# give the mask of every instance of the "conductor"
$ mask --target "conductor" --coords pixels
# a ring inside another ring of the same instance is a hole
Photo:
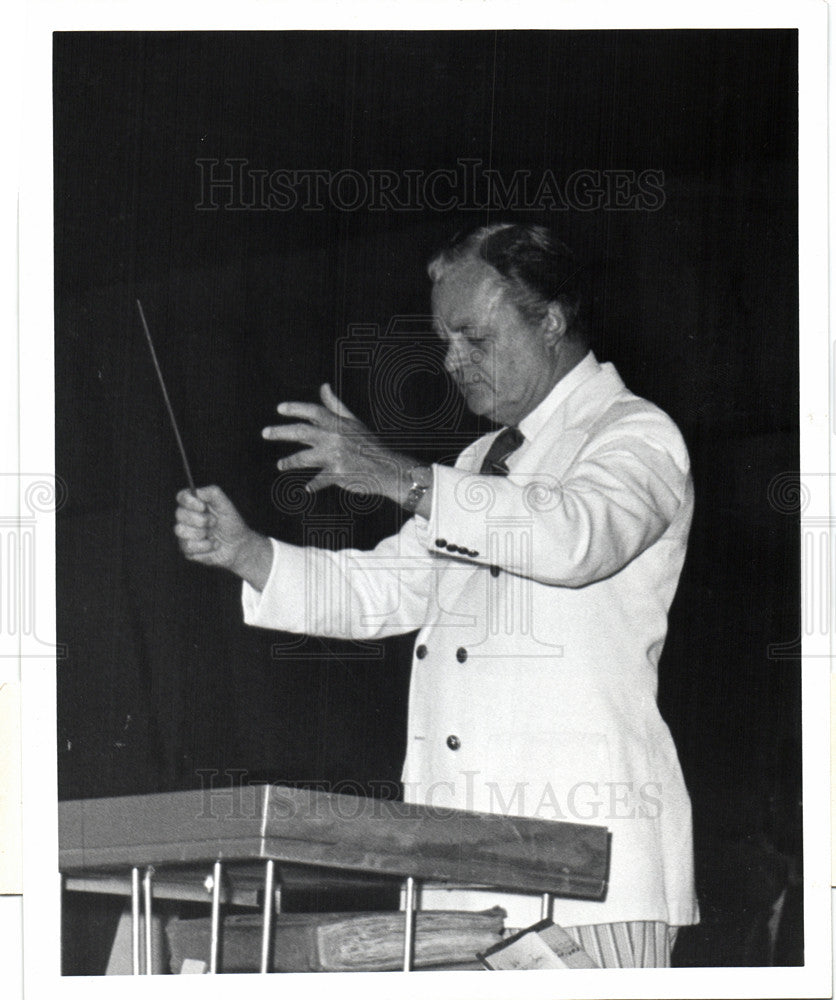
[[[264,438],[296,444],[299,450],[278,462],[279,470],[318,469],[307,489],[335,486],[387,496],[412,515],[400,532],[368,551],[295,547],[251,531],[217,485],[179,493],[175,532],[186,559],[225,568],[243,579],[243,619],[250,625],[318,636],[373,639],[416,630],[410,689],[403,796],[410,802],[607,825],[612,833],[610,885],[605,902],[555,899],[553,917],[602,967],[668,966],[677,928],[699,920],[694,890],[691,809],[674,744],[656,705],[657,667],[667,628],[667,615],[682,567],[694,507],[688,453],[677,427],[661,410],[628,391],[612,364],[598,362],[586,343],[575,279],[577,264],[569,249],[542,227],[498,224],[477,229],[444,248],[429,263],[435,329],[445,348],[445,367],[471,410],[498,425],[463,451],[453,465],[428,465],[386,448],[324,384],[319,403],[282,401],[277,412],[291,422],[264,428]],[[505,906],[510,926],[524,927],[539,919],[539,900],[525,895],[425,888],[424,908]]]

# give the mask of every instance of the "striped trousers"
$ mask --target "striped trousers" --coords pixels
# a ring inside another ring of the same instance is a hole
[[[563,927],[564,931],[583,948],[597,965],[603,968],[653,968],[670,966],[671,954],[678,928],[659,921],[635,921],[627,922]]]

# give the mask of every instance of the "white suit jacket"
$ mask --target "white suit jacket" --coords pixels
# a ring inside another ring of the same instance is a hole
[[[590,353],[520,425],[527,441],[508,461],[508,478],[476,474],[495,434],[481,438],[460,455],[454,467],[435,466],[430,519],[415,517],[371,551],[303,549],[274,541],[273,570],[262,593],[243,586],[244,617],[249,624],[314,635],[368,639],[419,629],[414,652],[403,779],[407,801],[603,825],[612,832],[610,883],[605,902],[555,899],[554,919],[563,926],[631,920],[660,920],[676,926],[696,922],[690,804],[671,736],[656,707],[658,660],[666,634],[667,616],[683,563],[694,503],[687,451],[675,424],[660,409],[628,392],[611,364],[600,365]],[[483,908],[498,902],[509,911],[508,926],[525,926],[540,918],[535,897],[424,891],[423,907]]]

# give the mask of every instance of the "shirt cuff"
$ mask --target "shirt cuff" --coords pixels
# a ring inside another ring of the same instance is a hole
[[[244,581],[242,588],[242,602],[244,622],[249,625],[291,632],[306,632],[307,619],[306,598],[308,591],[307,583],[309,572],[305,549],[270,538],[273,554],[271,569],[264,589],[260,592]]]
[[[418,517],[414,519],[416,536],[420,544],[431,552],[438,552],[440,548],[455,555],[467,554],[472,559],[474,554],[469,547],[463,549],[455,545],[451,548],[447,541],[461,543],[464,535],[478,536],[480,547],[484,546],[485,520],[482,515],[474,519],[470,514],[480,514],[485,505],[486,493],[478,484],[476,474],[467,470],[443,465],[433,465],[434,474],[430,515],[429,520]],[[443,539],[445,546],[439,546],[438,542]]]
[[[277,571],[278,561],[278,544],[275,539],[270,538],[272,553],[271,569],[263,590],[259,591],[244,580],[242,587],[242,602],[245,624],[255,624],[265,596],[272,588]]]

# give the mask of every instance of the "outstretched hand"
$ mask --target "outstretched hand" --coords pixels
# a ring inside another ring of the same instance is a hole
[[[265,427],[262,433],[267,440],[294,442],[305,446],[300,450],[278,461],[277,468],[281,471],[315,468],[319,470],[306,486],[307,491],[314,492],[330,485],[337,485],[350,492],[387,496],[399,502],[403,476],[416,463],[385,448],[332,391],[327,383],[320,387],[321,404],[298,402],[283,402],[278,405],[277,412],[284,417],[296,418],[299,422]]]

